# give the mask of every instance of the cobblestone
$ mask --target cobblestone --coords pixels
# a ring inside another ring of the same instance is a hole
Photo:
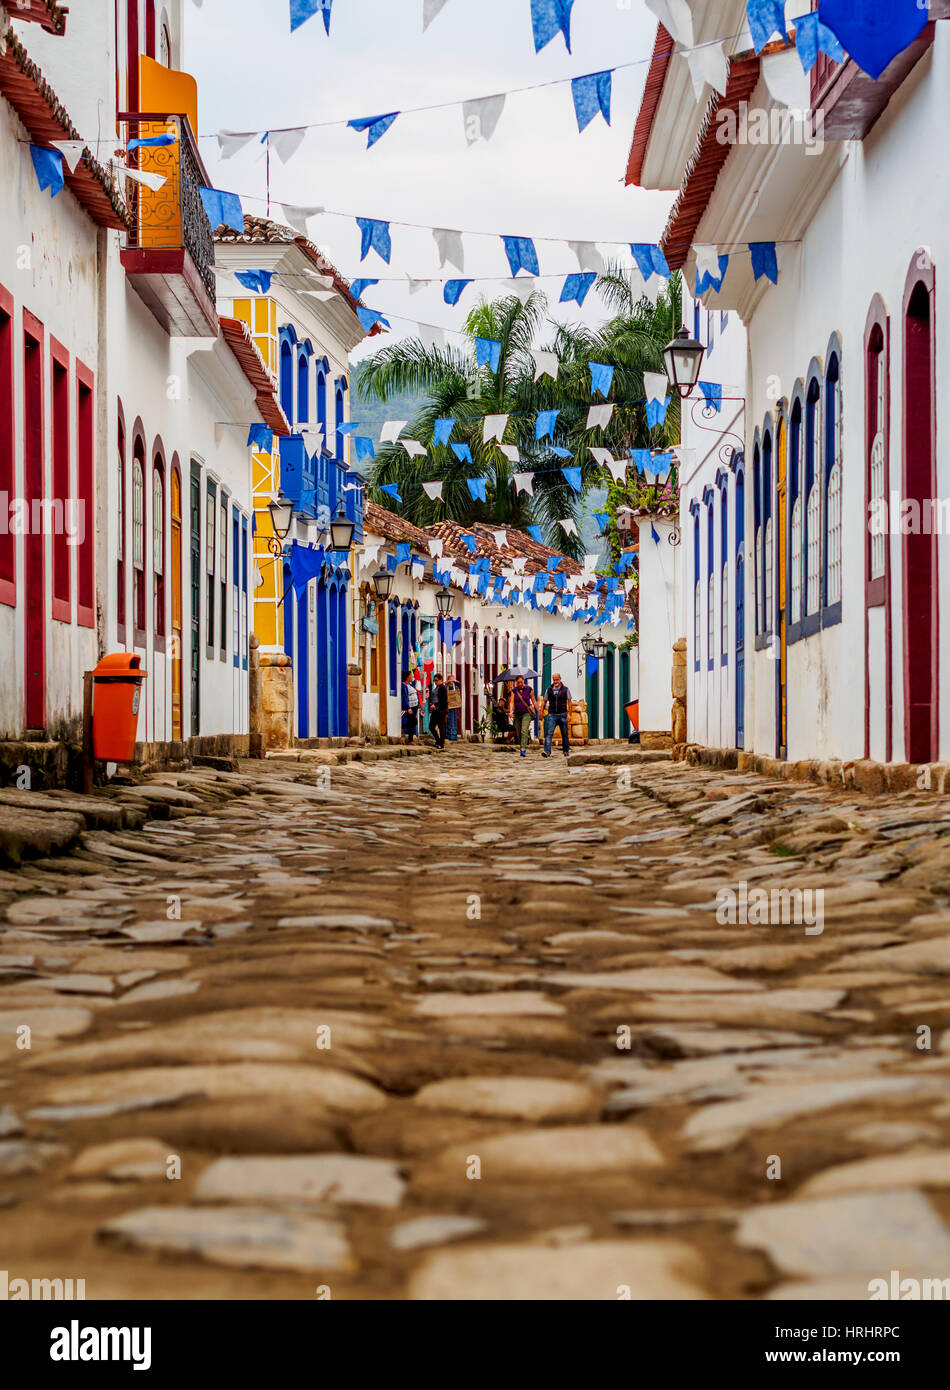
[[[494,758],[491,749],[459,744],[438,757],[387,749],[305,750],[293,757],[165,775],[91,799],[36,793],[0,798],[3,824],[40,829],[35,847],[15,849],[0,877],[0,1164],[5,1180],[5,1262],[85,1277],[88,1297],[311,1298],[325,1285],[335,1298],[613,1298],[731,1298],[867,1297],[867,1281],[897,1268],[943,1278],[950,1255],[949,815],[934,796],[793,783],[606,746],[547,761]],[[793,896],[821,892],[821,929],[810,935]],[[736,908],[759,888],[768,904],[764,919]]]

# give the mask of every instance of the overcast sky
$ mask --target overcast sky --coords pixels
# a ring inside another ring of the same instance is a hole
[[[199,133],[274,128],[356,118],[442,102],[463,100],[630,63],[637,65],[614,72],[611,127],[598,116],[581,135],[577,129],[569,83],[509,96],[492,140],[467,146],[460,107],[402,115],[370,151],[364,135],[340,125],[312,130],[286,166],[271,155],[271,214],[281,221],[280,202],[320,206],[350,214],[496,234],[466,239],[466,276],[509,276],[499,234],[625,243],[658,239],[671,196],[624,187],[623,175],[657,21],[639,0],[575,0],[570,55],[559,36],[535,55],[528,0],[450,0],[423,34],[421,0],[334,0],[329,38],[318,15],[290,35],[288,0],[204,0],[201,8],[186,0],[184,67],[199,79]],[[372,250],[361,265],[359,232],[352,218],[324,216],[310,221],[309,233],[347,277],[379,276],[383,282],[365,292],[364,302],[392,317],[393,338],[416,330],[408,318],[456,328],[480,295],[500,289],[490,281],[470,286],[455,309],[443,304],[440,285],[409,297],[404,276],[457,275],[451,267],[441,271],[431,232],[392,226],[392,259],[387,267]],[[245,211],[264,215],[266,184],[263,149],[255,142],[230,160],[221,161],[215,139],[201,139],[201,149],[215,186],[242,194]],[[569,248],[537,241],[541,272],[561,276],[578,268]],[[541,282],[555,306],[562,281]],[[592,292],[582,317],[599,317],[599,305]],[[554,310],[571,320],[581,316],[575,305]]]

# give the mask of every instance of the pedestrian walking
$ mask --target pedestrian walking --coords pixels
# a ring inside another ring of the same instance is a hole
[[[447,706],[446,735],[452,741],[457,740],[459,729],[459,723],[462,717],[462,695],[460,685],[451,675],[446,682]]]
[[[516,732],[520,742],[520,754],[522,758],[526,757],[527,748],[530,738],[531,719],[539,713],[533,690],[526,685],[524,676],[518,676],[510,698],[509,709],[509,716],[514,721]]]
[[[559,673],[552,675],[552,682],[542,697],[541,712],[544,717],[544,748],[542,756],[546,758],[550,757],[553,732],[556,727],[560,729],[563,755],[567,756],[570,750],[569,739],[569,722],[574,707],[570,690],[565,686]]]
[[[441,674],[435,673],[433,677],[429,700],[430,717],[429,722],[429,729],[436,741],[436,746],[440,751],[444,750],[447,713],[448,712],[446,687]]]
[[[403,673],[403,681],[401,690],[402,718],[402,729],[407,738],[408,744],[412,744],[413,740],[417,733],[419,706],[419,696],[410,670]]]

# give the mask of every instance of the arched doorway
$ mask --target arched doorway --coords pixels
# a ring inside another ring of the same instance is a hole
[[[775,628],[779,645],[776,666],[776,757],[784,759],[787,755],[787,635],[786,622],[787,568],[787,431],[783,412],[778,419],[776,439],[776,492],[778,569],[775,601]]]
[[[915,253],[903,297],[903,499],[914,504],[913,514],[921,519],[916,528],[902,537],[905,760],[914,763],[938,760],[938,642],[939,638],[937,526],[933,524],[931,499],[937,499],[934,352],[934,271],[929,255],[923,249]]]
[[[171,540],[171,600],[172,738],[177,741],[182,739],[182,506],[181,476],[177,461],[173,461],[170,484]]]
[[[613,740],[616,736],[616,724],[615,717],[616,707],[615,684],[615,649],[612,643],[608,648],[604,663],[604,699],[605,703],[604,714],[604,737]]]

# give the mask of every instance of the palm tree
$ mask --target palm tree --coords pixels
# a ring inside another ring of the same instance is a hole
[[[396,484],[402,500],[401,515],[423,527],[447,517],[466,525],[476,521],[521,527],[538,523],[550,545],[569,554],[579,555],[583,543],[558,523],[568,519],[577,523],[582,501],[561,472],[562,463],[580,467],[583,491],[604,483],[603,471],[588,451],[592,443],[623,453],[634,447],[662,447],[678,437],[679,403],[675,397],[663,426],[647,428],[642,371],[663,370],[662,348],[679,327],[681,288],[678,274],[654,305],[637,295],[631,280],[616,266],[598,280],[598,292],[616,312],[599,330],[549,323],[545,295],[534,291],[522,302],[516,295],[478,304],[463,327],[469,344],[461,348],[432,348],[413,338],[385,348],[359,366],[357,380],[360,391],[381,401],[403,392],[423,394],[427,401],[410,425],[409,435],[427,446],[427,455],[411,458],[399,445],[382,445],[370,481],[373,498],[390,508],[394,501],[380,490],[381,484]],[[592,360],[615,368],[610,396],[617,403],[607,429],[586,430],[587,413],[592,402],[589,364]],[[483,417],[494,414],[510,416],[502,442],[518,445],[521,463],[512,464],[494,442],[483,443]],[[546,376],[535,382],[532,350],[547,323],[554,331],[544,347],[560,359],[556,381]],[[569,449],[573,457],[563,460],[535,438],[537,413],[557,409],[556,444]],[[438,417],[454,417],[453,443],[468,443],[474,463],[460,462],[448,445],[433,445],[434,424]],[[474,338],[489,338],[502,344],[496,369],[475,366]],[[534,472],[534,496],[516,490],[515,472]],[[466,480],[477,477],[486,478],[486,502],[473,499]],[[435,479],[443,481],[443,501],[429,499],[421,484]]]

